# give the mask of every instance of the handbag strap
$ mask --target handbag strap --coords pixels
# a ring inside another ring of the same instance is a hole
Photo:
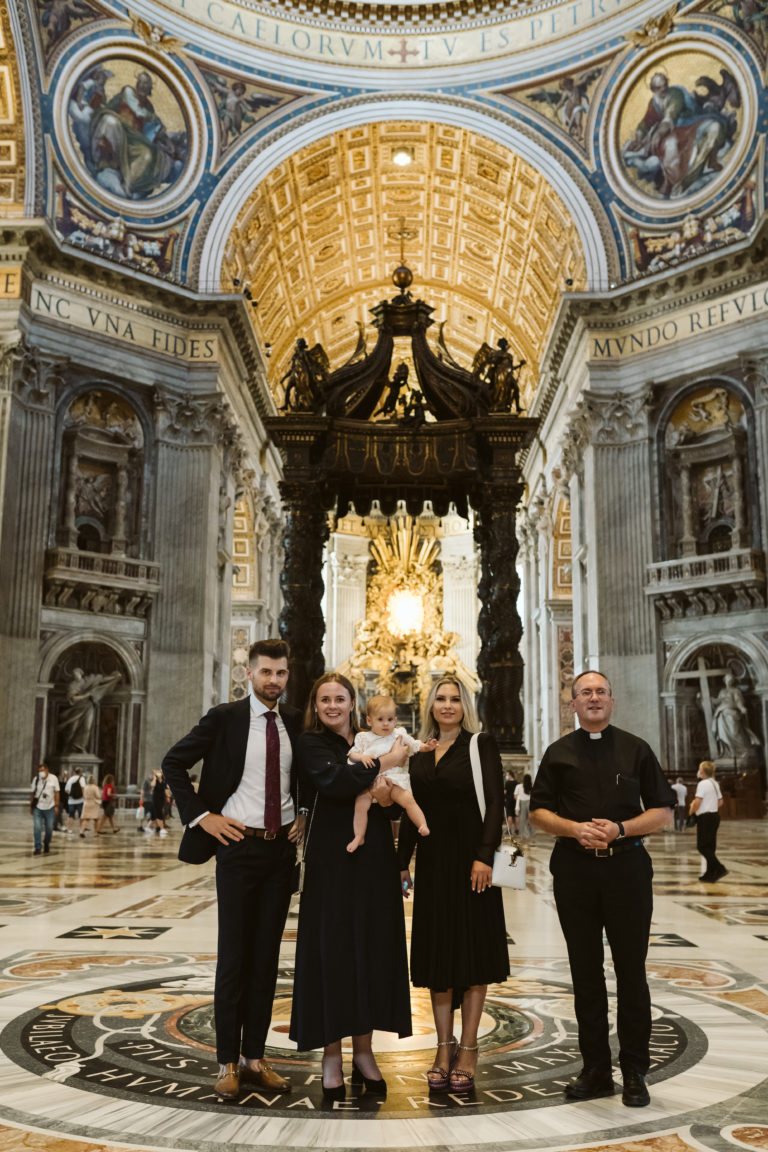
[[[486,809],[479,749],[479,733],[474,733],[471,738],[469,748],[471,765],[476,796],[482,820],[485,820]],[[513,859],[518,856],[523,857],[524,853],[518,842],[514,839],[505,827],[502,833],[501,841],[507,838],[513,849]]]
[[[300,847],[301,848],[300,861],[305,860],[313,821],[317,803],[318,794],[316,791],[315,795],[312,812],[309,819],[306,833],[302,840]]]
[[[479,733],[474,733],[471,737],[469,746],[471,767],[472,767],[473,779],[478,805],[480,811],[481,819],[485,820],[486,806],[483,785],[479,749]]]

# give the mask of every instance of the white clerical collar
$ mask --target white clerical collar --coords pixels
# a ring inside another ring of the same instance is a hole
[[[588,737],[592,740],[598,740],[602,738],[602,731],[597,732],[590,732]]]

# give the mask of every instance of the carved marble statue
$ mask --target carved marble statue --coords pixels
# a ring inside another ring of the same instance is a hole
[[[75,668],[66,690],[67,705],[61,710],[58,727],[62,753],[79,752],[88,752],[98,705],[104,696],[123,679],[118,671],[108,676],[93,675],[85,676],[81,668]]]
[[[747,711],[743,695],[737,685],[733,673],[727,673],[724,678],[724,684],[715,700],[712,721],[712,730],[717,742],[719,754],[737,759],[749,753],[754,746],[759,745],[759,739],[749,728],[747,720]]]

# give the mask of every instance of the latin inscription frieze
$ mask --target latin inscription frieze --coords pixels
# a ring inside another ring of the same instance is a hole
[[[103,303],[89,303],[74,293],[65,293],[37,284],[32,287],[30,305],[35,314],[132,345],[190,362],[215,362],[218,354],[218,342],[216,336],[206,332],[191,334],[177,331],[169,325],[162,325],[141,314]]]

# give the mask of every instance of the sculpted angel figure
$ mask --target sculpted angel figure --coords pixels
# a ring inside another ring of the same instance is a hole
[[[509,342],[503,337],[497,343],[497,349],[491,349],[487,342],[483,344],[474,357],[472,368],[472,374],[489,401],[489,409],[493,412],[510,412],[513,403],[518,416],[521,412],[518,374],[527,361],[523,360],[515,364],[513,355],[509,351]]]
[[[397,414],[398,399],[402,391],[407,388],[409,369],[405,363],[401,363],[397,367],[389,384],[386,396],[381,406],[374,415],[393,415]]]
[[[298,338],[290,367],[280,381],[280,385],[287,381],[284,399],[281,411],[308,411],[319,412],[322,408],[325,398],[325,387],[330,369],[328,358],[321,344],[317,343],[313,348],[309,349],[305,338]]]

